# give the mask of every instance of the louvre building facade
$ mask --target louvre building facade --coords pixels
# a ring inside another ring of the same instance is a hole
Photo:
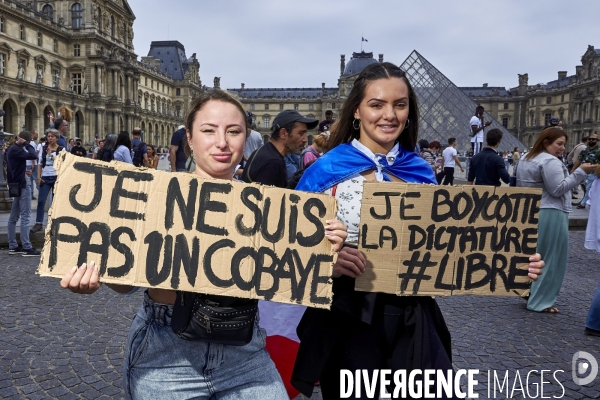
[[[493,120],[492,127],[503,130],[506,135],[499,150],[511,150],[515,147],[531,147],[539,134],[549,123],[550,118],[556,117],[562,120],[564,129],[569,135],[568,149],[579,143],[582,136],[600,130],[600,51],[589,45],[581,60],[581,65],[575,66],[575,74],[570,75],[565,71],[559,71],[557,79],[547,83],[529,85],[528,73],[518,74],[518,85],[512,88],[484,85],[473,87],[458,87],[415,50],[400,65],[405,71],[418,96],[421,114],[420,137],[430,140],[438,140],[444,145],[448,137],[457,137],[459,141],[458,148],[461,152],[470,148],[469,122],[478,104],[486,108],[485,120]],[[303,88],[247,88],[243,82],[240,88],[228,88],[254,115],[257,128],[265,137],[269,134],[273,118],[283,109],[295,109],[304,115],[324,120],[326,110],[332,110],[336,117],[357,76],[367,65],[383,61],[383,53],[376,60],[370,52],[353,53],[347,64],[345,54],[340,57],[340,73],[337,86],[328,87],[323,83],[321,87]]]
[[[64,105],[74,110],[68,137],[81,137],[85,144],[90,144],[94,138],[139,126],[145,131],[145,140],[160,145],[168,144],[171,134],[182,121],[191,100],[202,90],[199,75],[200,66],[195,54],[188,58],[183,45],[177,41],[153,42],[147,57],[138,60],[133,47],[133,24],[135,17],[126,0],[28,1],[0,0],[0,103],[6,114],[4,118],[5,132],[15,133],[23,129],[42,131],[49,126],[48,111],[56,115],[59,108]]]

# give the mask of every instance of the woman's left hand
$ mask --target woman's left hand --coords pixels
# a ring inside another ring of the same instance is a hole
[[[542,274],[542,269],[545,265],[545,263],[542,259],[541,255],[538,253],[537,253],[529,258],[530,263],[529,264],[529,271],[528,276],[534,281],[538,280],[538,276]]]
[[[342,221],[335,219],[333,220],[327,220],[325,229],[327,229],[325,233],[330,242],[333,244],[333,251],[338,252],[340,251],[347,237],[347,228]]]

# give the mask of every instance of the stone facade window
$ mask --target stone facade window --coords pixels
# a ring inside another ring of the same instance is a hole
[[[330,108],[335,109],[336,107],[336,103],[332,103],[332,107]]]
[[[545,125],[543,126],[549,126],[550,124],[550,120],[552,117],[551,113],[545,113]]]
[[[21,40],[26,40],[26,34],[24,25],[20,25],[19,28],[19,36]]]
[[[299,104],[294,104],[294,110],[299,110]]]
[[[48,4],[42,8],[42,12],[45,16],[51,20],[53,20],[54,15],[54,11],[52,6]]]
[[[263,121],[264,123],[264,128],[268,129],[269,128],[269,124],[270,120],[269,117],[264,117]]]
[[[80,52],[80,44],[74,44],[73,47],[73,54],[75,57],[79,57],[81,55]]]
[[[53,87],[57,87],[58,81],[57,83],[57,79],[60,79],[59,71],[55,69],[53,69],[52,72],[52,77]]]
[[[181,90],[180,88],[176,88],[176,96],[181,96]]]
[[[57,39],[53,39],[53,50],[54,52],[58,52],[58,43]]]
[[[37,43],[39,47],[40,45],[40,48],[43,44],[43,34],[40,32],[38,32],[37,37]]]
[[[255,105],[254,104],[250,104],[250,110],[255,110]]]
[[[551,104],[552,100],[552,97],[547,97],[546,100],[546,104]]]
[[[4,17],[0,17],[0,32],[4,33],[5,31],[5,22]]]
[[[82,92],[82,74],[80,73],[73,73],[72,76],[73,91],[77,93],[77,94],[81,94]]]
[[[265,106],[264,104],[265,110],[269,110],[269,104],[265,104]]]
[[[509,104],[508,103],[504,103],[503,108],[505,110],[507,110],[509,108]]]
[[[82,19],[83,21],[82,12],[82,8],[81,4],[77,3],[76,3],[71,6],[71,27],[74,29],[78,29],[82,28]]]
[[[508,128],[508,117],[503,117],[502,119],[502,123],[503,127]]]
[[[280,104],[279,107],[280,112],[282,110],[284,110],[284,104]]]
[[[561,102],[562,102],[566,101],[565,100],[564,101],[565,97],[564,95],[561,95]]]
[[[115,30],[115,20],[113,16],[111,16],[109,22],[109,29],[111,38],[114,38]]]
[[[311,102],[309,105],[309,110],[312,111],[314,110],[314,106]]]
[[[0,53],[0,76],[4,76],[5,75],[6,67],[6,60],[7,58],[5,54],[4,53]]]

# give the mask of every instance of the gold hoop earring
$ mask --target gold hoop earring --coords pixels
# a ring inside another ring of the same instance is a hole
[[[360,120],[355,118],[353,121],[352,125],[355,130],[359,130],[360,128]],[[358,121],[358,126],[356,126],[356,124]]]
[[[406,123],[404,129],[407,129],[410,123],[410,120],[408,119],[407,118]]]

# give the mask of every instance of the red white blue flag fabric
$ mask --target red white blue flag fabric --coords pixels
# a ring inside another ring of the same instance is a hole
[[[299,346],[300,341],[296,333],[296,329],[304,313],[306,307],[297,305],[284,304],[267,301],[259,301],[259,306],[260,326],[267,331],[266,349],[269,353],[279,372],[290,398],[295,398],[300,392],[295,389],[291,384],[291,378]]]

